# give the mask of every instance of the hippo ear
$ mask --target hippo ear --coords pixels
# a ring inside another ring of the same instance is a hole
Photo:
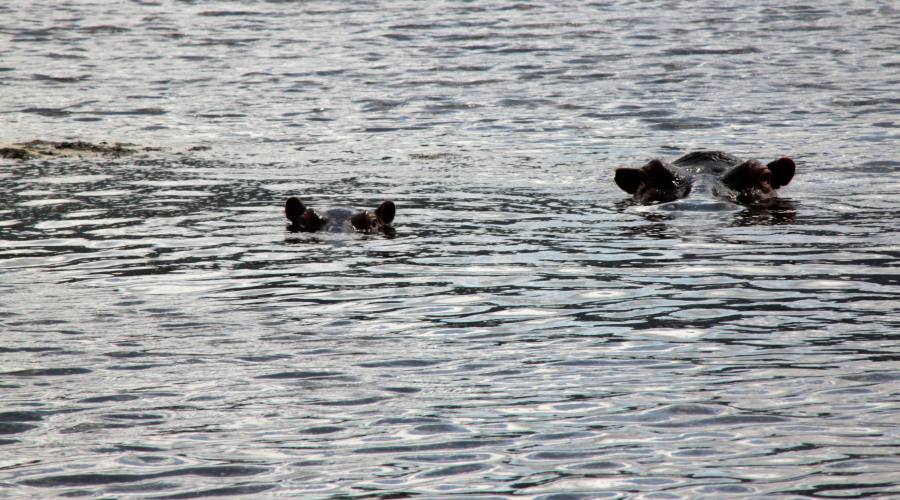
[[[291,197],[287,199],[285,206],[285,214],[287,218],[293,222],[297,221],[301,218],[306,210],[305,206],[301,200],[295,197]]]
[[[378,223],[382,225],[389,225],[393,220],[395,216],[396,209],[395,205],[392,201],[389,200],[382,202],[376,210],[375,213]]]
[[[641,169],[631,168],[618,168],[615,172],[615,182],[621,189],[630,194],[634,194],[638,189],[645,175]]]
[[[788,184],[791,180],[795,173],[796,165],[792,159],[785,157],[783,157],[768,164],[767,166],[771,173],[772,174],[770,184],[773,189],[777,189]]]

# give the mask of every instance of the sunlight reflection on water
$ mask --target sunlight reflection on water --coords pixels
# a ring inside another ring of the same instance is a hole
[[[896,116],[895,8],[881,1],[848,9],[843,4],[783,5],[600,2],[580,5],[514,3],[147,2],[48,6],[15,1],[0,5],[0,25],[7,40],[0,76],[7,142],[47,139],[122,140],[163,149],[115,158],[0,159],[0,479],[12,497],[57,496],[531,496],[538,498],[792,496],[889,496],[897,493],[897,310],[898,288]],[[713,147],[758,160],[790,154],[799,164],[797,177],[772,207],[739,207],[702,196],[651,207],[633,206],[611,180],[614,168]],[[371,209],[386,198],[397,202],[396,236],[291,233],[284,230],[283,202],[293,194],[320,210],[343,207]]]

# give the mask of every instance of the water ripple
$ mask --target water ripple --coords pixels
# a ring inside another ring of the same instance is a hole
[[[181,498],[260,495],[329,498],[372,496],[588,498],[618,497],[889,496],[898,494],[897,405],[898,196],[896,27],[900,12],[887,3],[762,6],[744,3],[596,2],[574,5],[495,1],[468,3],[193,2],[63,6],[12,1],[0,5],[0,33],[6,38],[0,93],[7,140],[125,141],[166,150],[119,158],[0,159],[0,389],[0,480],[13,497],[62,496]],[[723,149],[745,158],[795,157],[799,172],[778,204],[742,208],[701,196],[658,206],[634,206],[612,181],[614,169],[700,149]],[[372,208],[388,197],[398,205],[395,236],[285,232],[282,203],[290,195],[318,208]]]

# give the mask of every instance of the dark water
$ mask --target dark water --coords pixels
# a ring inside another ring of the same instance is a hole
[[[0,161],[0,496],[190,498],[202,496],[572,498],[860,497],[900,495],[900,222],[900,93],[900,11],[894,2],[829,1],[766,7],[753,2],[357,2],[227,1],[33,2],[14,0],[0,4],[0,135],[5,143],[38,138],[126,141],[171,151],[121,159]],[[782,203],[767,210],[718,205],[702,198],[651,208],[630,206],[612,182],[612,169],[702,148],[722,149],[746,158],[794,157],[800,168]],[[280,205],[292,194],[312,205],[372,208],[388,197],[398,204],[397,237],[287,234]],[[196,144],[211,147],[206,152],[181,153]]]

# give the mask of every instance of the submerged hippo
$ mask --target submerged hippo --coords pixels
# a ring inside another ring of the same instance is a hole
[[[686,154],[669,164],[655,158],[641,168],[618,168],[615,173],[615,182],[622,189],[633,196],[634,201],[644,204],[667,202],[686,197],[691,191],[696,177],[712,179],[711,192],[715,197],[743,204],[757,204],[777,197],[776,189],[788,184],[794,175],[796,166],[792,159],[784,157],[764,165],[756,160],[743,161],[729,154],[717,151],[699,151]]]
[[[358,231],[364,233],[371,233],[380,232],[390,235],[395,231],[391,225],[395,215],[396,208],[392,201],[384,201],[373,212],[363,210],[355,212],[350,209],[339,208],[328,210],[325,217],[321,215],[313,209],[306,207],[302,201],[295,197],[289,197],[285,204],[285,215],[290,222],[287,226],[288,230],[294,232],[315,232],[321,230],[331,232]]]

